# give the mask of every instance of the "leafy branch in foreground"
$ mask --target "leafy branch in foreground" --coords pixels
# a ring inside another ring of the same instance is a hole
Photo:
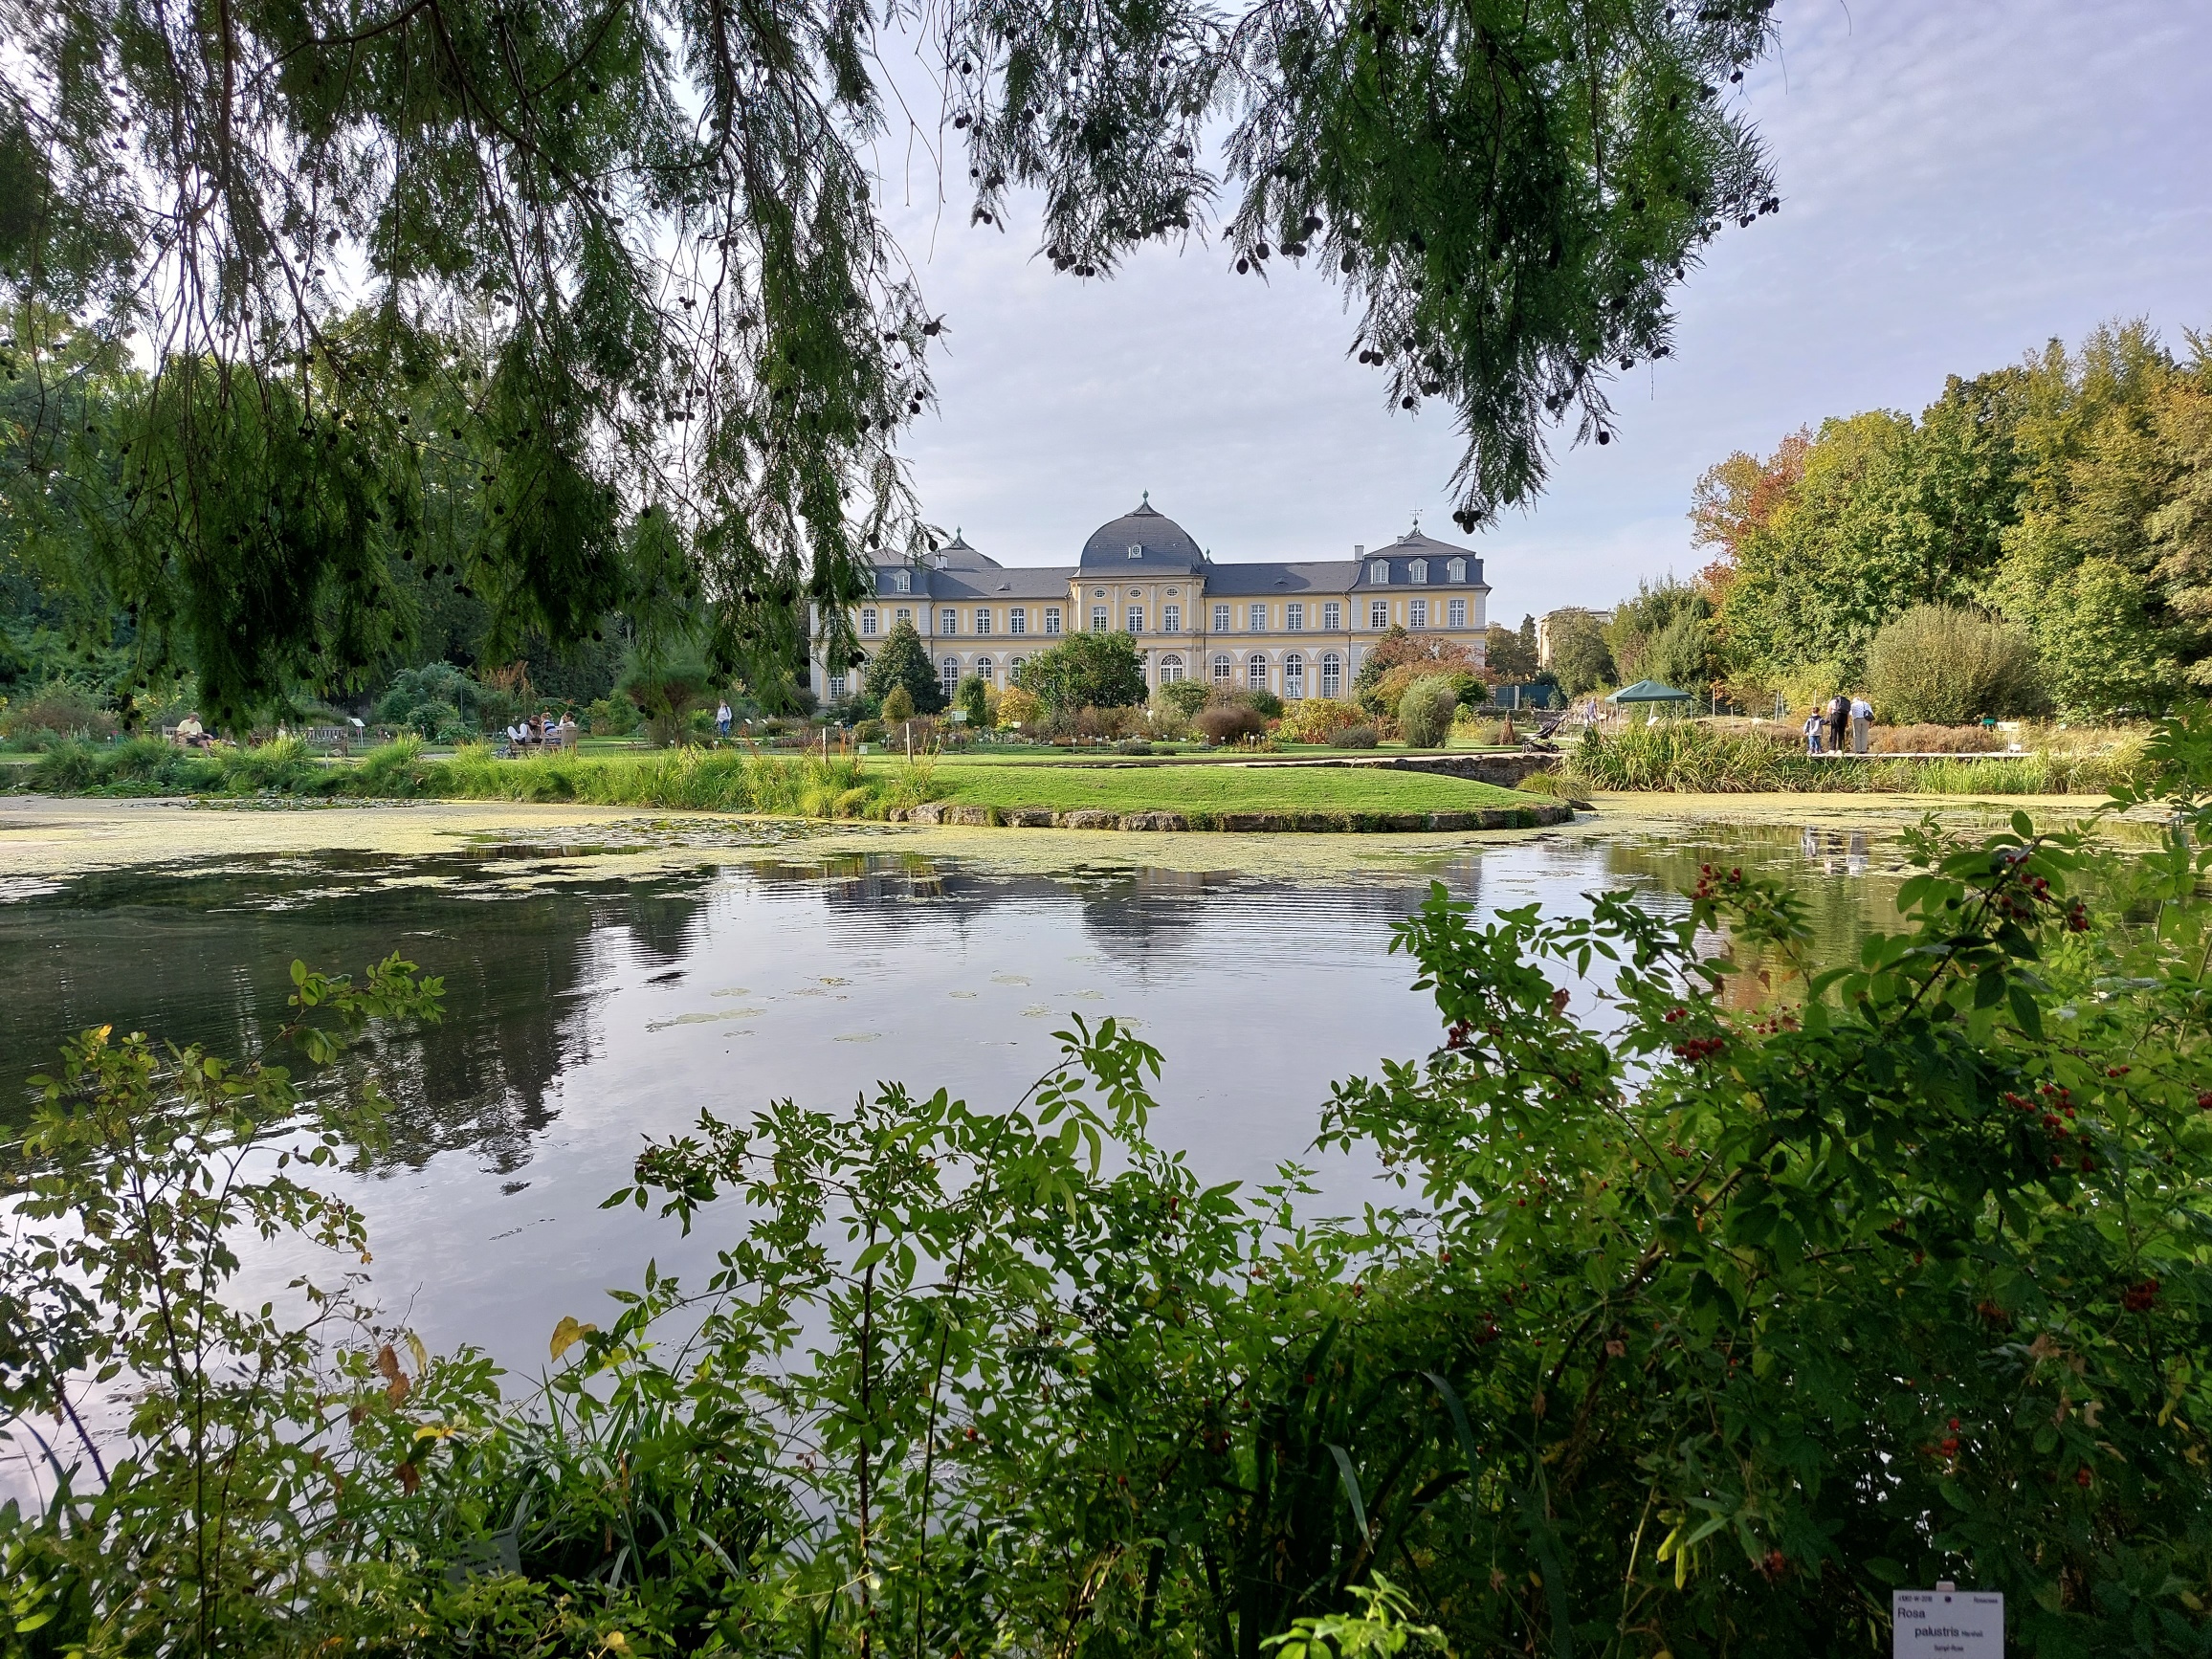
[[[902,120],[944,167],[965,147],[974,227],[1002,226],[1015,191],[1037,195],[1044,254],[1075,279],[1105,275],[1139,246],[1219,231],[1240,274],[1315,261],[1359,306],[1353,351],[1383,371],[1392,406],[1448,400],[1467,436],[1458,516],[1469,529],[1541,487],[1554,423],[1606,443],[1610,375],[1671,349],[1671,293],[1716,234],[1780,208],[1763,154],[1731,88],[1774,43],[1769,0],[1694,10],[1652,0],[1406,0],[1387,6],[948,6],[453,0],[233,0],[211,20],[142,0],[49,7],[7,0],[0,97],[0,286],[13,319],[0,363],[19,399],[0,482],[15,512],[43,518],[52,481],[100,515],[76,579],[127,615],[146,673],[184,653],[226,720],[281,695],[288,673],[330,691],[356,686],[374,649],[417,625],[404,564],[426,551],[491,606],[495,654],[530,631],[568,646],[610,609],[669,598],[716,660],[772,685],[818,611],[832,671],[858,657],[845,616],[871,550],[928,545],[895,446],[933,396],[928,354],[947,338],[886,226],[875,150]],[[127,348],[151,370],[112,402],[90,396],[89,368]],[[907,112],[897,58],[912,51],[942,91],[942,111]],[[456,516],[477,533],[456,547],[439,529]]]
[[[1471,915],[1439,890],[1398,935],[1442,1016],[1434,1052],[1336,1086],[1320,1144],[1377,1157],[1405,1202],[1344,1223],[1302,1221],[1300,1171],[1248,1196],[1208,1186],[1146,1137],[1161,1057],[1113,1021],[1065,1031],[1063,1064],[1005,1114],[891,1086],[844,1114],[780,1103],[645,1148],[615,1204],[654,1211],[715,1249],[706,1277],[687,1286],[651,1266],[602,1322],[562,1317],[542,1391],[500,1405],[481,1360],[402,1361],[366,1342],[275,1350],[286,1388],[220,1394],[238,1428],[210,1449],[247,1475],[255,1572],[200,1581],[178,1547],[134,1559],[97,1548],[73,1487],[5,1541],[55,1631],[91,1651],[206,1595],[226,1652],[295,1651],[331,1641],[422,1652],[1083,1653],[1257,1659],[1272,1651],[1736,1655],[1880,1651],[1891,1586],[1947,1579],[2006,1592],[2012,1650],[2043,1656],[2203,1654],[2212,1584],[2211,1063],[2205,1037],[2212,927],[2212,716],[2194,713],[2158,733],[2147,780],[2113,800],[2156,830],[2040,832],[2026,817],[1976,843],[1926,825],[1906,837],[1900,926],[1824,961],[1796,895],[1749,870],[1709,867],[1678,914],[1601,893],[1582,916]],[[184,1477],[109,1486],[101,1524],[134,1539],[189,1506]],[[145,1348],[156,1444],[189,1467],[157,1348]],[[24,1324],[48,1369],[90,1364],[43,1316]],[[311,1401],[351,1427],[303,1452]],[[148,1330],[149,1302],[126,1274],[114,1308]],[[117,1442],[146,1469],[167,1468],[133,1427]],[[241,1429],[266,1410],[269,1450]],[[180,1618],[171,1646],[206,1650]]]

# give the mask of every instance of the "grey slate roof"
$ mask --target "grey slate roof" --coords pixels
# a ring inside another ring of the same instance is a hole
[[[1310,592],[1339,596],[1351,586],[1359,568],[1351,560],[1298,563],[1255,562],[1213,563],[1205,567],[1205,590],[1200,602],[1218,597],[1298,597]]]
[[[1481,560],[1471,549],[1439,541],[1414,529],[1391,543],[1370,549],[1358,564],[1356,587],[1414,586],[1407,567],[1412,560],[1427,560],[1427,573],[1425,586],[1470,588],[1485,586]],[[1463,583],[1453,583],[1449,580],[1448,562],[1455,557],[1466,561],[1467,578]],[[1373,583],[1370,574],[1371,565],[1377,561],[1387,561],[1390,581],[1386,585]]]
[[[1086,541],[1078,565],[1086,573],[1141,576],[1194,573],[1206,567],[1206,556],[1193,538],[1177,523],[1150,507],[1147,497],[1137,509],[1101,526]],[[1130,556],[1132,547],[1139,549],[1138,557]]]

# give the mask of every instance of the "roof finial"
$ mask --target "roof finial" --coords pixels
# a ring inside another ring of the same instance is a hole
[[[1149,505],[1149,492],[1148,489],[1141,492],[1141,505]]]

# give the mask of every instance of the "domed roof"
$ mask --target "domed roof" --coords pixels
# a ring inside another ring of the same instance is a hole
[[[1083,546],[1079,568],[1127,574],[1161,572],[1191,573],[1205,566],[1206,557],[1193,538],[1177,523],[1149,506],[1148,494],[1139,507],[1096,529]]]

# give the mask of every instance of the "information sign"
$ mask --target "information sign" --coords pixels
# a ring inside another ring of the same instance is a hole
[[[1946,1584],[1932,1590],[1892,1590],[1894,1659],[2003,1659],[2003,1599],[2001,1593],[1959,1591]]]

